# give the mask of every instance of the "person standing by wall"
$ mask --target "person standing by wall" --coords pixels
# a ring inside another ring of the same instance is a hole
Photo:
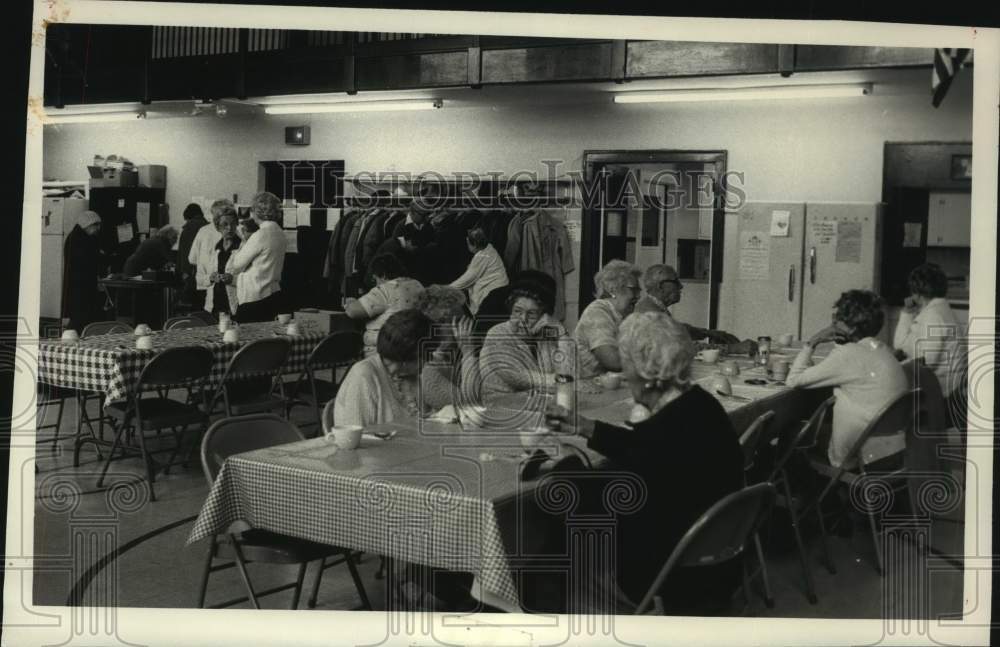
[[[183,212],[184,223],[182,227],[178,243],[177,258],[177,274],[182,284],[182,301],[188,304],[195,310],[201,309],[204,305],[205,293],[196,289],[196,262],[189,259],[193,243],[199,230],[208,224],[201,208],[197,203],[190,203]]]
[[[68,318],[68,328],[81,332],[87,324],[101,319],[101,299],[98,289],[98,279],[106,269],[106,264],[103,258],[98,237],[101,227],[101,219],[97,213],[88,210],[82,213],[73,229],[67,237],[64,246],[62,310],[64,318]]]

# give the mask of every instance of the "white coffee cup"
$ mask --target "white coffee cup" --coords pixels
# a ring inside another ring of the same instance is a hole
[[[73,329],[68,329],[63,331],[61,338],[64,341],[79,341],[79,335],[77,331]]]
[[[239,334],[237,328],[230,328],[224,332],[223,337],[223,341],[227,343],[234,343],[239,341]]]
[[[338,448],[346,450],[352,450],[357,448],[360,444],[363,428],[356,425],[332,426],[327,433],[327,438],[333,441]]]
[[[705,349],[696,353],[696,358],[708,364],[713,364],[717,362],[721,354],[721,350],[716,348],[717,349]]]
[[[603,388],[607,390],[614,390],[619,388],[622,380],[622,376],[620,373],[608,372],[599,376],[598,381]]]
[[[780,336],[778,341],[781,346],[786,347],[791,346],[794,341],[794,335],[791,333],[785,333]]]
[[[151,334],[152,330],[148,325],[144,323],[140,323],[135,327],[134,332],[136,336],[143,336]]]
[[[289,324],[293,315],[284,313],[277,316],[277,321],[282,324],[285,325]]]
[[[153,348],[153,341],[151,336],[145,335],[139,336],[136,340],[136,348],[143,350],[148,350]]]
[[[298,335],[300,331],[297,323],[292,322],[287,325],[286,329],[286,333],[290,336],[294,336]]]

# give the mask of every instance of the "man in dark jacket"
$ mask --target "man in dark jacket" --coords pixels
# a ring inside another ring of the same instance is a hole
[[[181,295],[182,301],[188,304],[195,310],[201,310],[204,306],[205,292],[196,290],[195,279],[195,269],[188,259],[191,246],[198,231],[208,223],[200,206],[195,203],[190,203],[185,209],[183,215],[184,221],[179,238],[177,254],[177,275],[183,285]]]
[[[98,279],[106,270],[106,265],[98,238],[101,226],[101,220],[97,213],[85,210],[81,215],[77,223],[65,241],[64,248],[62,307],[63,317],[69,319],[68,327],[81,333],[86,324],[102,319],[102,301],[98,288]]]

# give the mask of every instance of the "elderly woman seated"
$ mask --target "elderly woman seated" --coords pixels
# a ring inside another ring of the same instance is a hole
[[[432,323],[432,337],[434,341],[434,350],[421,368],[420,387],[421,402],[425,409],[437,410],[447,405],[466,403],[470,404],[479,402],[479,378],[478,355],[472,340],[473,321],[468,312],[465,296],[461,290],[450,286],[432,285],[425,289],[419,298],[416,306]]]
[[[418,310],[403,310],[390,316],[380,329],[376,346],[377,352],[354,364],[348,372],[338,391],[334,406],[334,424],[363,426],[388,422],[413,416],[416,412],[417,378],[421,345],[430,339],[431,321]]]
[[[572,341],[561,322],[552,318],[556,292],[547,289],[545,282],[523,278],[512,285],[507,300],[509,319],[490,328],[486,336],[480,355],[479,367],[482,378],[484,399],[498,394],[542,389],[554,383],[556,373],[573,374],[573,362]]]
[[[727,414],[716,398],[690,381],[690,371],[695,349],[685,328],[665,313],[649,312],[630,315],[621,326],[618,344],[623,376],[637,405],[631,430],[587,419],[552,403],[546,410],[547,423],[554,432],[583,435],[589,448],[609,458],[615,469],[635,474],[645,484],[645,502],[635,513],[618,515],[616,526],[616,585],[634,605],[641,600],[678,541],[699,517],[721,498],[742,488],[742,460],[738,437]],[[716,613],[724,611],[741,578],[739,560],[716,566],[678,569],[661,591],[667,613]]]
[[[840,466],[859,436],[879,411],[909,388],[905,372],[886,344],[876,338],[884,323],[883,302],[879,296],[867,290],[848,290],[835,302],[832,325],[815,333],[804,345],[792,364],[786,383],[790,386],[801,388],[832,388],[836,399],[833,409],[833,425],[827,453],[831,465]],[[898,452],[905,446],[903,437],[887,437],[869,454],[869,462]],[[812,366],[812,355],[817,345],[831,341],[837,344],[825,359]]]
[[[407,277],[402,261],[392,254],[383,254],[375,257],[370,264],[370,271],[374,277],[376,286],[358,299],[349,299],[346,304],[345,311],[349,318],[367,320],[363,339],[365,356],[371,356],[375,351],[380,328],[391,315],[402,310],[415,308],[424,288],[418,281]]]
[[[621,362],[617,345],[618,328],[624,318],[632,312],[639,299],[641,290],[639,284],[640,270],[633,265],[621,260],[612,260],[595,275],[596,300],[589,304],[581,314],[575,330],[575,337],[577,345],[579,378],[593,377],[603,372],[617,372],[621,370]]]

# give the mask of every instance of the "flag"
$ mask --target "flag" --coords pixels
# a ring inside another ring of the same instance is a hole
[[[952,82],[959,68],[970,53],[970,49],[954,48],[939,48],[934,50],[934,57],[932,75],[932,105],[936,108],[940,105]]]

